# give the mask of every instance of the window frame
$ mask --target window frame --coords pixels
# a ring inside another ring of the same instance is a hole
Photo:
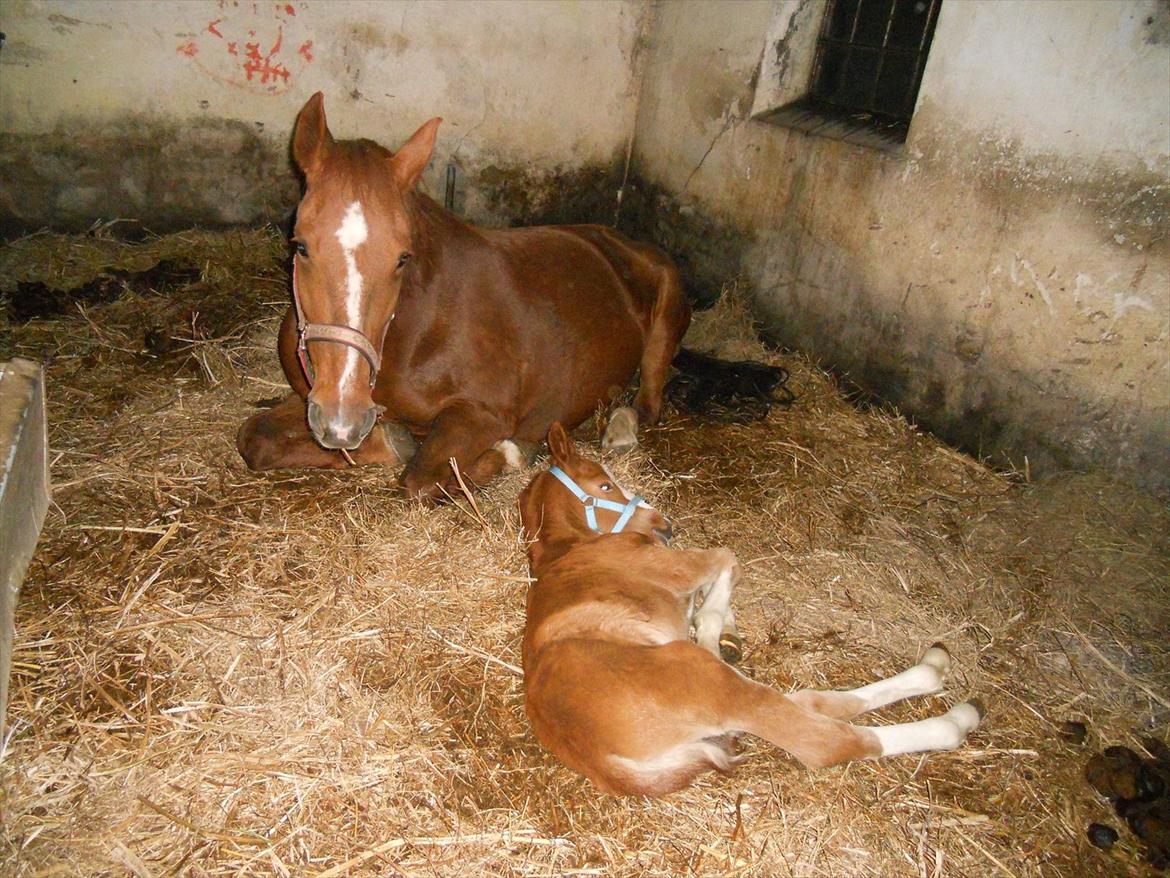
[[[915,53],[915,68],[912,83],[905,93],[906,114],[895,117],[877,113],[871,108],[842,106],[815,94],[825,61],[824,44],[846,42],[829,35],[834,12],[844,0],[789,0],[779,5],[768,34],[751,116],[756,120],[800,130],[813,135],[837,139],[886,151],[899,151],[907,139],[923,82],[932,42],[943,0],[918,0],[927,4],[927,18],[915,49],[890,48],[890,32],[899,4],[917,0],[893,0],[887,12],[881,46],[861,44],[861,51],[879,52],[879,63],[869,86],[870,97],[876,92],[887,52]],[[850,32],[850,42],[856,37],[863,0],[858,0]],[[846,63],[858,46],[854,44],[845,50]]]

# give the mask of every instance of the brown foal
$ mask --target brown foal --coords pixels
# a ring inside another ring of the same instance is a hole
[[[979,724],[983,712],[976,702],[960,703],[942,715],[916,722],[878,727],[853,726],[848,720],[860,714],[909,697],[939,692],[951,658],[942,645],[931,646],[914,666],[891,678],[848,691],[799,691],[787,695],[746,678],[720,658],[720,643],[738,643],[730,597],[743,572],[733,553],[726,549],[686,550],[668,549],[669,525],[658,511],[628,495],[604,467],[580,455],[559,423],[547,435],[553,470],[539,473],[521,494],[520,508],[533,583],[529,590],[523,652],[527,712],[539,741],[564,763],[589,778],[604,792],[621,795],[662,795],[682,788],[707,769],[726,771],[735,763],[734,738],[744,732],[764,738],[813,768],[864,758],[957,748]],[[620,533],[610,533],[624,515],[627,519]]]

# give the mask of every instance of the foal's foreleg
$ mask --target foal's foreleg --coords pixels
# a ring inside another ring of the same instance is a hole
[[[727,552],[714,578],[701,585],[695,592],[702,598],[702,605],[693,613],[691,621],[695,632],[695,643],[719,657],[737,661],[742,652],[742,643],[737,632],[734,613],[731,604],[732,592],[742,578],[742,568],[732,553]]]
[[[942,644],[935,644],[927,651],[916,665],[892,677],[851,690],[802,690],[788,695],[790,699],[806,709],[838,719],[847,719],[907,698],[936,693],[942,690],[944,679],[951,669],[951,656]]]

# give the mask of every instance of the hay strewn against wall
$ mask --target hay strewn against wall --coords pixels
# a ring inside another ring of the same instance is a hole
[[[234,431],[256,400],[284,393],[271,342],[286,295],[282,241],[263,232],[179,235],[131,246],[99,238],[32,237],[0,249],[0,289],[23,279],[81,282],[102,266],[144,268],[159,256],[196,259],[205,272],[182,296],[129,298],[50,321],[3,326],[0,352],[47,359],[55,501],[22,596],[10,718],[13,730],[0,761],[0,873],[16,875],[883,875],[1098,875],[1141,872],[1125,844],[1112,857],[1087,847],[1082,827],[1106,813],[1078,777],[1086,751],[1057,738],[1062,719],[1086,717],[1098,742],[1128,742],[1145,729],[1166,737],[1169,522],[1164,506],[1087,476],[1029,486],[942,446],[888,411],[854,409],[827,375],[799,357],[785,357],[801,400],[756,426],[703,426],[671,418],[614,468],[673,517],[680,546],[730,545],[749,571],[736,600],[751,675],[780,687],[852,685],[901,670],[937,638],[953,647],[958,669],[945,695],[883,711],[878,722],[920,718],[972,693],[986,698],[989,721],[960,752],[807,772],[757,739],[743,742],[748,758],[732,778],[709,776],[689,791],[658,802],[605,799],[538,749],[523,716],[518,652],[527,582],[514,501],[529,472],[503,478],[479,498],[482,522],[463,504],[429,511],[404,504],[385,470],[253,475],[233,452]],[[730,302],[698,318],[693,343],[764,358]],[[175,340],[147,353],[151,328]]]

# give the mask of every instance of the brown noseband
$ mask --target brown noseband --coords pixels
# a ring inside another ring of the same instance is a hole
[[[314,374],[306,343],[313,341],[334,342],[353,348],[365,358],[369,366],[371,391],[375,385],[381,362],[380,346],[376,348],[367,336],[359,330],[345,325],[335,324],[309,323],[305,320],[298,292],[296,257],[293,259],[292,282],[293,296],[297,322],[297,355],[306,378],[311,388],[314,382]],[[383,343],[391,321],[387,321],[382,333]]]

